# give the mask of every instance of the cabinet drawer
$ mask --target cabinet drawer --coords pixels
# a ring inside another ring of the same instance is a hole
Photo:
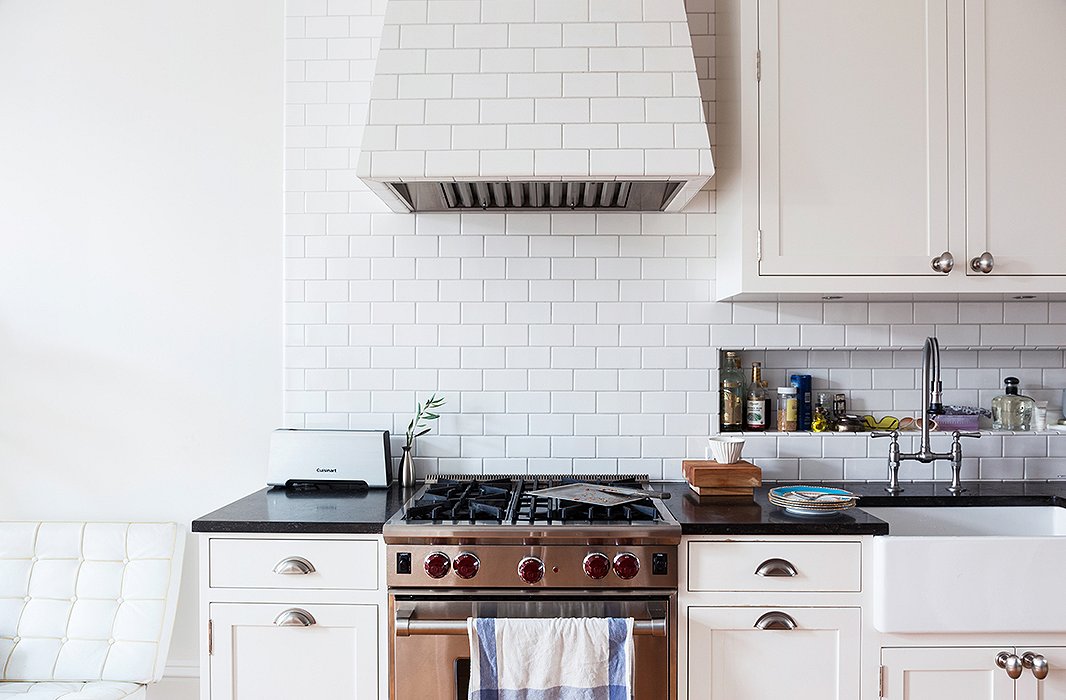
[[[776,542],[731,542],[691,542],[688,551],[688,588],[692,591],[821,591],[836,592],[859,591],[861,587],[861,545],[857,542]]]
[[[378,549],[376,541],[307,540],[212,539],[210,543],[210,585],[214,588],[352,589],[376,589],[378,585]]]

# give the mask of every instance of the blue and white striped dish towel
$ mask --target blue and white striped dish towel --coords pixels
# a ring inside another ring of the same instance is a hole
[[[468,618],[471,653],[469,700],[633,700],[633,618]]]

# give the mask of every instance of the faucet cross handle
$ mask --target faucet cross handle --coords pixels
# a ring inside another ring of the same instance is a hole
[[[963,459],[963,455],[961,443],[961,438],[981,438],[981,432],[967,432],[956,430],[952,432],[953,441],[950,454],[951,458],[952,480],[947,490],[954,495],[958,495],[965,491],[961,484],[961,471]]]
[[[890,437],[891,441],[888,458],[889,476],[889,483],[885,488],[886,491],[892,494],[902,493],[903,489],[900,485],[899,480],[899,472],[901,457],[901,453],[898,440],[900,436],[900,431],[896,430],[886,432],[882,431],[872,433],[872,438]]]

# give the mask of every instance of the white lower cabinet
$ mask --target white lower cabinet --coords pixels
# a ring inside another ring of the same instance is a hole
[[[318,700],[369,700],[378,698],[378,611],[375,605],[339,605],[329,604],[290,606],[274,604],[236,603],[210,605],[213,630],[210,679],[212,697],[236,700],[291,700],[295,698],[314,698]]]
[[[1066,700],[1066,648],[1033,646],[1029,647],[911,647],[885,648],[881,649],[882,673],[882,695],[885,700]],[[1017,680],[1010,678],[1005,670],[997,666],[996,657],[1002,652],[1022,657],[1028,652],[1044,656],[1050,670],[1045,679],[1037,680],[1031,668],[1023,668]]]
[[[321,535],[287,536],[230,533],[202,535],[200,551],[200,607],[202,630],[200,700],[383,700],[388,697],[386,626],[387,599],[384,579],[383,544],[378,537]]]
[[[860,644],[861,616],[859,608],[817,608],[687,607],[688,700],[773,700],[786,697],[792,700],[854,700],[859,697]]]
[[[995,662],[996,654],[1006,649],[993,647],[942,648],[937,647],[915,647],[911,648],[882,648],[882,696],[887,700],[1015,700],[1015,683]]]
[[[1054,647],[1033,646],[1029,647],[1018,647],[1016,652],[1020,657],[1029,651],[1042,656],[1047,660],[1049,672],[1045,679],[1037,680],[1029,670],[1024,671],[1022,677],[1017,680],[1017,700],[1066,700],[1066,647]]]

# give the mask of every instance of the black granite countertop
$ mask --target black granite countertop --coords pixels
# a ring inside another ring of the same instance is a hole
[[[680,524],[684,535],[877,535],[889,533],[888,524],[862,511],[861,507],[902,506],[906,507],[1066,505],[1066,482],[968,482],[967,491],[957,496],[946,492],[946,482],[903,482],[904,492],[897,495],[885,494],[882,483],[854,482],[818,483],[847,489],[861,496],[859,508],[830,516],[800,516],[788,514],[767,501],[768,485],[756,490],[754,499],[699,498],[684,482],[657,482],[656,486],[672,495],[664,502]],[[260,490],[193,521],[192,532],[307,534],[375,534],[381,532],[383,524],[399,509],[410,492],[395,487],[351,493],[321,492],[291,492],[277,488]]]
[[[769,489],[785,483],[768,485],[756,490],[754,499],[736,500],[699,497],[683,482],[665,482],[662,487],[670,492],[672,497],[666,501],[672,513],[681,524],[684,535],[877,535],[890,534],[888,524],[862,511],[862,507],[1027,506],[1052,505],[1066,507],[1066,482],[965,482],[966,491],[958,496],[946,492],[947,482],[903,482],[904,492],[894,495],[884,492],[884,482],[816,482],[821,486],[830,486],[847,489],[860,496],[858,508],[829,516],[806,516],[792,515],[769,503],[767,496]]]
[[[395,485],[387,489],[373,489],[353,492],[289,491],[283,488],[264,488],[193,521],[192,532],[237,533],[320,534],[334,533],[353,534],[380,534],[384,523],[400,508],[407,496],[402,488]]]
[[[664,502],[681,525],[683,535],[875,535],[888,533],[888,524],[856,508],[846,512],[825,516],[804,516],[792,515],[769,503],[767,497],[768,487],[756,489],[755,498],[731,497],[700,497],[684,482],[665,482],[658,485],[672,496]]]

